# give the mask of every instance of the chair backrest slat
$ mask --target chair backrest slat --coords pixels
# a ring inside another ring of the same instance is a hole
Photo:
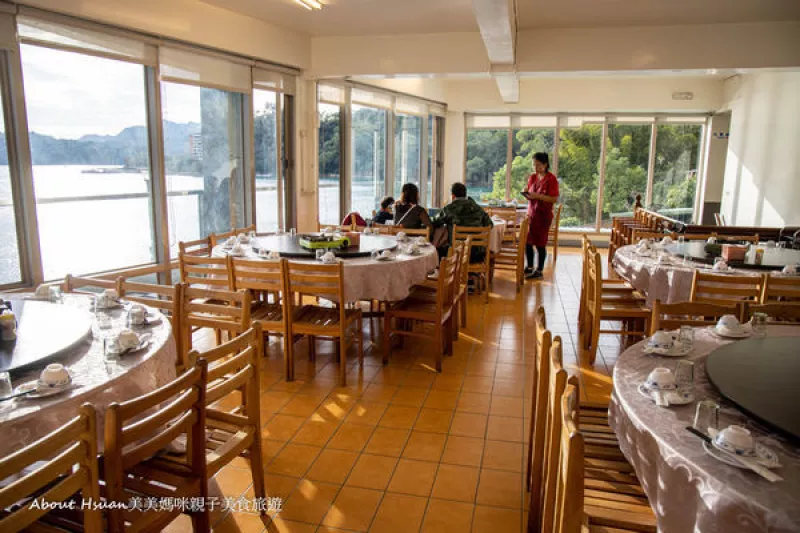
[[[690,301],[723,304],[736,303],[743,300],[756,302],[760,300],[765,277],[764,275],[755,276],[737,275],[721,275],[702,272],[697,269],[694,273],[690,297]]]
[[[539,523],[541,516],[542,495],[543,484],[545,477],[545,462],[549,384],[550,382],[550,364],[549,360],[552,343],[552,333],[547,329],[545,309],[539,305],[534,312],[534,323],[536,342],[536,351],[534,368],[532,400],[533,406],[531,414],[531,437],[529,441],[528,461],[530,465],[530,486],[531,500],[530,505],[531,523]]]
[[[655,300],[652,311],[650,335],[661,329],[671,330],[679,328],[684,325],[698,327],[717,324],[718,319],[725,315],[735,315],[740,321],[744,320],[743,302],[736,303],[718,304],[702,302],[681,302],[670,304],[664,304],[659,300]]]
[[[764,304],[778,302],[789,302],[800,303],[800,277],[796,276],[788,276],[784,277],[772,275],[768,275],[765,279],[759,303]]]
[[[195,286],[228,289],[232,289],[231,276],[231,257],[203,257],[181,254],[179,257],[179,264],[181,281],[191,287]]]

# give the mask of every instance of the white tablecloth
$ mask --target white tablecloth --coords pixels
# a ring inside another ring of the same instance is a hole
[[[505,232],[507,225],[506,221],[501,219],[496,219],[492,219],[493,225],[490,237],[490,250],[492,253],[496,253],[500,251],[502,244],[503,236]]]
[[[114,359],[104,357],[102,339],[89,335],[83,343],[71,349],[57,359],[70,369],[76,388],[57,396],[36,400],[22,397],[0,403],[0,458],[48,434],[76,416],[81,405],[87,402],[92,403],[97,411],[98,441],[102,447],[105,410],[111,403],[123,401],[143,395],[173,380],[176,375],[175,366],[177,351],[169,320],[158,312],[150,309],[161,318],[157,324],[142,328],[136,332],[152,334],[151,344],[147,349]],[[36,369],[12,376],[12,383],[14,387],[37,379],[41,369]],[[65,305],[72,305],[89,309],[91,297],[79,295],[65,295]],[[124,310],[111,311],[113,327],[103,335],[110,335],[125,325]],[[20,298],[15,293],[8,298]]]
[[[394,261],[376,261],[368,257],[344,259],[344,283],[345,299],[349,302],[365,300],[400,301],[408,297],[411,287],[424,281],[429,273],[434,271],[438,265],[438,256],[435,248],[431,244],[420,248],[421,254],[416,256],[397,254]],[[245,257],[249,259],[262,259],[249,246],[245,246]],[[225,252],[219,246],[214,248],[212,254],[216,256],[224,256]],[[314,262],[316,261],[290,258],[292,262]]]
[[[639,393],[638,386],[656,366],[675,367],[675,360],[643,353],[643,343],[638,343],[621,354],[614,368],[610,423],[618,437],[621,449],[634,468],[638,477],[657,516],[660,533],[795,533],[800,530],[800,447],[786,437],[772,432],[746,415],[735,405],[723,399],[707,379],[705,368],[706,357],[716,349],[733,341],[719,339],[706,328],[697,328],[694,352],[687,358],[694,362],[696,401],[710,398],[720,405],[720,427],[736,424],[745,425],[760,442],[768,446],[778,454],[782,467],[776,471],[784,480],[773,484],[751,472],[723,464],[705,452],[700,439],[684,429],[692,424],[697,404],[660,408]],[[800,327],[769,326],[768,335],[800,336]]]

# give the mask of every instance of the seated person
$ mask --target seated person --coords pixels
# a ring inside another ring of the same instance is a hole
[[[419,189],[412,183],[405,183],[402,188],[400,200],[395,204],[394,224],[409,229],[419,229],[425,227],[431,227],[431,220],[425,208],[419,205]]]
[[[457,182],[452,185],[451,190],[452,200],[440,210],[432,220],[433,227],[437,228],[448,225],[448,242],[439,248],[440,254],[446,254],[447,248],[452,241],[452,229],[455,225],[475,227],[489,227],[494,226],[490,217],[472,198],[467,196],[467,188],[463,183]],[[483,247],[473,247],[471,251],[470,262],[476,263],[484,260],[486,251]]]
[[[386,224],[386,222],[393,219],[392,207],[395,202],[394,197],[388,196],[383,198],[380,205],[381,209],[380,210],[373,219],[373,223],[378,224]]]

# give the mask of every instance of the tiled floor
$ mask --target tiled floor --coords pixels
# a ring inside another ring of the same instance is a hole
[[[365,332],[367,347],[363,369],[352,359],[346,388],[337,387],[337,365],[332,362],[332,343],[320,343],[316,365],[305,358],[305,343],[300,343],[295,382],[287,383],[282,377],[281,341],[273,340],[262,370],[262,407],[266,486],[269,495],[285,498],[283,512],[269,520],[247,512],[215,513],[212,517],[215,531],[332,532],[521,532],[527,519],[523,473],[528,429],[533,343],[532,314],[537,305],[544,304],[550,329],[564,340],[565,360],[574,372],[578,368],[576,328],[581,266],[578,251],[562,249],[555,269],[550,266],[543,282],[528,282],[518,294],[511,279],[502,273],[495,279],[488,306],[481,297],[470,296],[468,325],[454,346],[454,355],[445,359],[441,375],[433,372],[432,344],[410,341],[393,351],[388,367],[381,364],[381,347],[370,343],[370,329]],[[583,395],[595,400],[607,399],[610,388],[610,372],[620,349],[617,339],[602,340],[595,367],[581,369]],[[246,460],[239,459],[216,475],[217,488],[226,497],[252,496],[250,472]],[[189,520],[182,516],[169,529],[176,531],[189,529]]]

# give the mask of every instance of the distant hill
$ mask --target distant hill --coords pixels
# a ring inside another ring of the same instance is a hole
[[[78,139],[61,139],[32,132],[30,137],[33,165],[63,165],[67,164],[92,165],[117,165],[146,166],[148,159],[147,148],[148,144],[147,131],[144,126],[132,126],[124,129],[116,135],[86,135]],[[189,140],[191,135],[200,133],[200,123],[176,123],[165,120],[164,124],[165,154],[166,158],[179,158],[190,154]],[[5,134],[0,132],[0,165],[8,165]]]

